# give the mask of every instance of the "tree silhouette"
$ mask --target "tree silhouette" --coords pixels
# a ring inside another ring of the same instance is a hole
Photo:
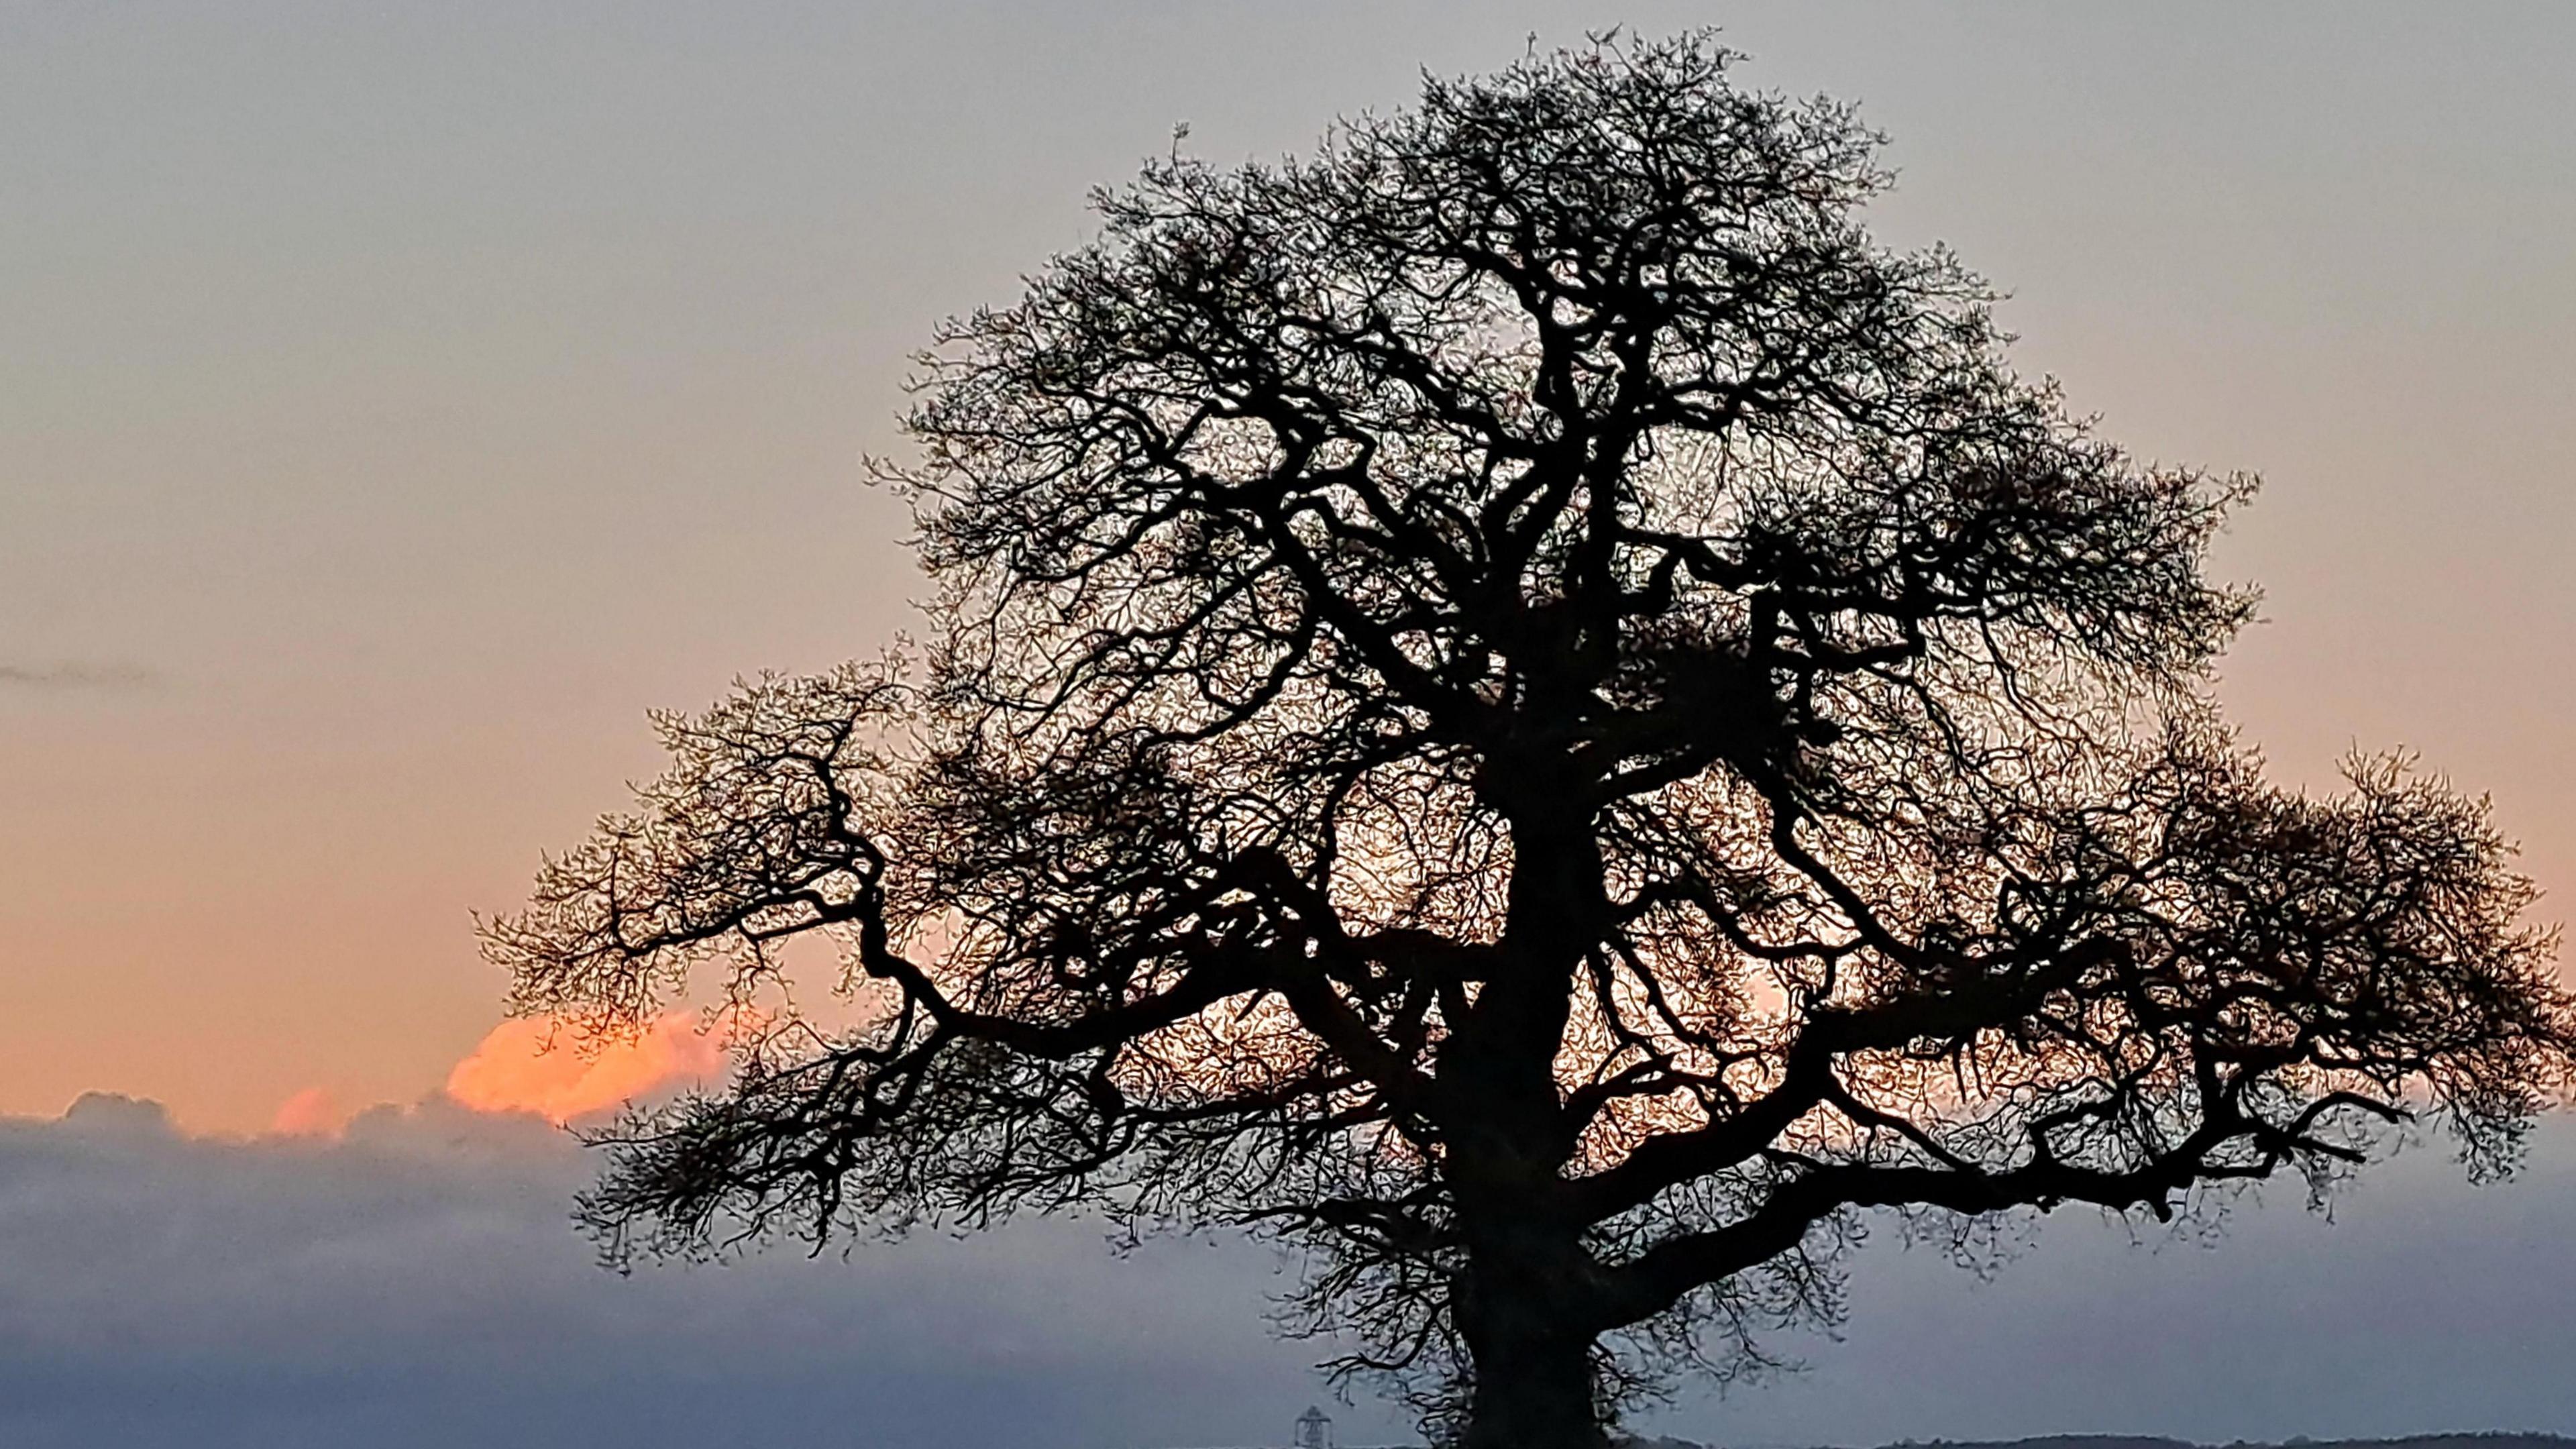
[[[920,365],[913,464],[878,467],[914,500],[934,600],[924,643],[814,678],[761,678],[701,717],[660,717],[671,770],[538,879],[531,907],[486,928],[521,1011],[633,1020],[676,998],[701,962],[746,1000],[778,982],[785,942],[833,939],[869,1024],[837,1035],[770,1004],[730,1090],[626,1122],[584,1214],[616,1254],[1088,1205],[1134,1224],[1251,1224],[1309,1249],[1305,1323],[1361,1345],[1338,1368],[1393,1376],[1442,1432],[1471,1447],[1600,1445],[1619,1403],[1678,1366],[1758,1364],[1760,1330],[1836,1310],[1833,1257],[1871,1207],[1976,1217],[2067,1202],[2168,1215],[2209,1185],[2294,1171],[2322,1188],[2409,1118],[2446,1124],[2476,1170],[2500,1168],[2570,1062],[2576,1019],[2486,809],[2390,760],[2358,759],[2333,799],[2273,789],[2206,704],[2207,664],[2249,614],[2251,596],[2204,581],[2203,550],[2248,481],[2139,465],[2006,366],[1986,287],[1945,254],[1883,250],[1856,217],[1887,180],[1849,109],[1739,90],[1726,51],[1700,35],[1539,54],[1489,78],[1430,82],[1414,110],[1341,124],[1308,160],[1220,169],[1176,154],[1098,201],[1101,238],[1045,268],[1017,304],[950,323]]]

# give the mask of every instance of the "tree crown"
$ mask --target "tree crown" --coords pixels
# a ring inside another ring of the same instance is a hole
[[[1594,1385],[1833,1301],[1822,1263],[1857,1207],[1994,1211],[2071,1201],[2163,1212],[2196,1185],[2298,1169],[2322,1184],[2410,1111],[2431,1110],[2489,1167],[2564,1075],[2576,1022],[2486,810],[2390,760],[2358,759],[2333,799],[2276,790],[2206,704],[2206,668],[2252,605],[2204,576],[2205,546],[2250,481],[2140,465],[2008,366],[1986,287],[1945,254],[1889,252],[1858,221],[1887,178],[1848,109],[1741,90],[1706,35],[1534,56],[1490,78],[1428,82],[1418,108],[1342,124],[1309,159],[1221,170],[1175,154],[1099,200],[1102,236],[1032,277],[1020,302],[951,322],[920,366],[913,463],[882,468],[914,501],[935,595],[926,644],[873,664],[749,684],[705,716],[660,718],[675,764],[486,933],[524,1011],[639,1015],[716,958],[739,995],[774,981],[782,942],[828,934],[882,1012],[837,1036],[772,1018],[731,1090],[627,1123],[588,1213],[613,1244],[993,1214],[1090,1202],[1132,1219],[1261,1224],[1321,1248],[1309,1306],[1363,1341],[1349,1366],[1474,1374],[1513,1353],[1521,1300],[1578,1334]]]

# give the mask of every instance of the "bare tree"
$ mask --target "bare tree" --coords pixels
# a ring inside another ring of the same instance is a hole
[[[2333,799],[2276,790],[2206,705],[2208,663],[2249,614],[2250,596],[2204,580],[2204,547],[2248,481],[2139,465],[2006,366],[1986,287],[1945,254],[1883,250],[1856,217],[1887,180],[1849,110],[1738,89],[1725,52],[1704,35],[1535,56],[1488,79],[1429,82],[1416,109],[1339,125],[1309,160],[1222,170],[1175,154],[1098,202],[1102,237],[1036,275],[1018,304],[950,323],[921,363],[913,463],[881,470],[913,498],[935,596],[925,643],[817,678],[762,678],[703,716],[660,719],[673,766],[486,933],[522,1011],[633,1018],[675,998],[704,961],[741,998],[775,984],[784,942],[833,939],[870,1024],[836,1035],[772,1008],[730,1091],[627,1122],[585,1213],[619,1254],[1087,1205],[1133,1224],[1249,1224],[1309,1248],[1308,1322],[1362,1345],[1338,1367],[1394,1375],[1442,1432],[1475,1449],[1600,1445],[1621,1401],[1679,1365],[1759,1363],[1758,1331],[1836,1309],[1832,1255],[1873,1207],[1977,1217],[2068,1202],[2168,1215],[2216,1184],[2295,1171],[2322,1188],[2410,1118],[2448,1126],[2475,1170],[2501,1169],[2576,1050],[2576,1017],[2485,808],[2391,760],[2358,760]]]

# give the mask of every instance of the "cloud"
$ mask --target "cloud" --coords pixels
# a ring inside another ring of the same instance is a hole
[[[450,1071],[443,1090],[448,1101],[476,1112],[533,1115],[559,1126],[671,1088],[715,1082],[727,1071],[726,1048],[734,1026],[730,1015],[707,1022],[693,1012],[665,1012],[630,1034],[593,1038],[575,1024],[548,1019],[512,1019],[497,1024]],[[336,1138],[354,1114],[328,1087],[316,1085],[291,1095],[276,1108],[268,1132],[283,1137]]]
[[[1241,1243],[1165,1242],[1120,1258],[1084,1220],[1033,1221],[960,1241],[935,1235],[810,1258],[791,1245],[730,1266],[602,1273],[565,1212],[598,1164],[538,1115],[477,1112],[443,1098],[358,1112],[338,1135],[210,1139],[180,1133],[155,1103],[95,1093],[55,1120],[0,1119],[0,1442],[19,1449],[115,1444],[140,1449],[619,1445],[623,1449],[702,1449],[709,1443],[864,1444],[876,1449],[1058,1449],[1282,1442],[1287,1420],[1320,1392],[1306,1367],[1322,1346],[1271,1341],[1262,1327],[1267,1296],[1283,1285],[1271,1254]],[[1813,1370],[1716,1400],[1687,1399],[1646,1427],[1726,1444],[1861,1444],[2083,1430],[2169,1433],[2206,1442],[2484,1427],[2576,1430],[2576,1384],[2564,1364],[2576,1292],[2576,1120],[2545,1123],[2524,1180],[2470,1190],[2438,1151],[2414,1152],[2363,1182],[2328,1221],[2300,1210],[2295,1194],[2242,1209],[2208,1249],[2061,1212],[1996,1280],[1983,1284],[1882,1230],[1854,1264],[1853,1316],[1842,1341],[1788,1344]],[[1368,1404],[1336,1412],[1346,1444],[1400,1442],[1395,1416]]]
[[[813,1258],[791,1247],[734,1265],[606,1273],[566,1219],[572,1195],[598,1165],[567,1136],[533,1116],[478,1113],[440,1099],[358,1113],[339,1138],[191,1138],[151,1103],[99,1094],[55,1120],[0,1119],[0,1445],[181,1449],[617,1445],[622,1449],[703,1449],[710,1443],[865,1444],[880,1449],[1083,1449],[1115,1443],[1248,1443],[1274,1439],[1318,1390],[1307,1346],[1273,1342],[1261,1323],[1275,1263],[1257,1248],[1172,1242],[1122,1260],[1093,1222],[1033,1222],[964,1242],[937,1236]]]
[[[444,1090],[457,1102],[480,1112],[529,1112],[558,1124],[607,1110],[667,1087],[722,1078],[726,1069],[726,1024],[704,1025],[694,1013],[670,1011],[630,1035],[591,1039],[572,1024],[541,1018],[500,1022],[450,1073]]]
[[[64,662],[40,665],[0,662],[0,686],[53,690],[108,690],[146,687],[159,682],[160,676],[153,671],[134,665]]]
[[[120,1140],[155,1139],[173,1136],[176,1129],[165,1107],[154,1100],[133,1098],[117,1092],[85,1092],[68,1108],[60,1121],[65,1132],[84,1138]]]
[[[1886,1443],[1903,1438],[1968,1440],[2069,1432],[2153,1432],[2201,1442],[2390,1436],[2431,1430],[2513,1428],[2576,1433],[2576,1380],[2565,1360],[2576,1322],[2576,1120],[2564,1114],[2540,1124],[2528,1168],[2510,1182],[2473,1189],[2441,1145],[2422,1145],[2370,1170],[2323,1214],[2309,1211],[2295,1183],[2233,1206],[2213,1230],[2107,1223],[2089,1209],[2061,1208],[1990,1282],[1963,1273],[1932,1251],[1904,1251],[1894,1225],[1882,1223],[1854,1267],[1850,1319],[1840,1341],[1794,1344],[1810,1371],[1675,1413],[1679,1432],[1732,1443]]]
[[[317,1086],[299,1091],[281,1103],[272,1120],[270,1131],[274,1134],[293,1137],[337,1137],[351,1115],[328,1088]]]

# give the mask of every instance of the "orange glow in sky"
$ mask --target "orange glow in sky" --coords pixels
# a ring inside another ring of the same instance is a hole
[[[558,1124],[615,1107],[655,1089],[696,1079],[713,1082],[724,1074],[726,1033],[721,1029],[707,1030],[695,1012],[665,1012],[636,1034],[606,1041],[584,1040],[570,1026],[544,1019],[509,1019],[492,1028],[473,1052],[456,1064],[445,1081],[447,1095],[478,1112],[531,1112]]]
[[[317,1086],[303,1089],[281,1103],[270,1124],[270,1131],[277,1135],[307,1137],[335,1137],[345,1125],[349,1114],[329,1088]]]

